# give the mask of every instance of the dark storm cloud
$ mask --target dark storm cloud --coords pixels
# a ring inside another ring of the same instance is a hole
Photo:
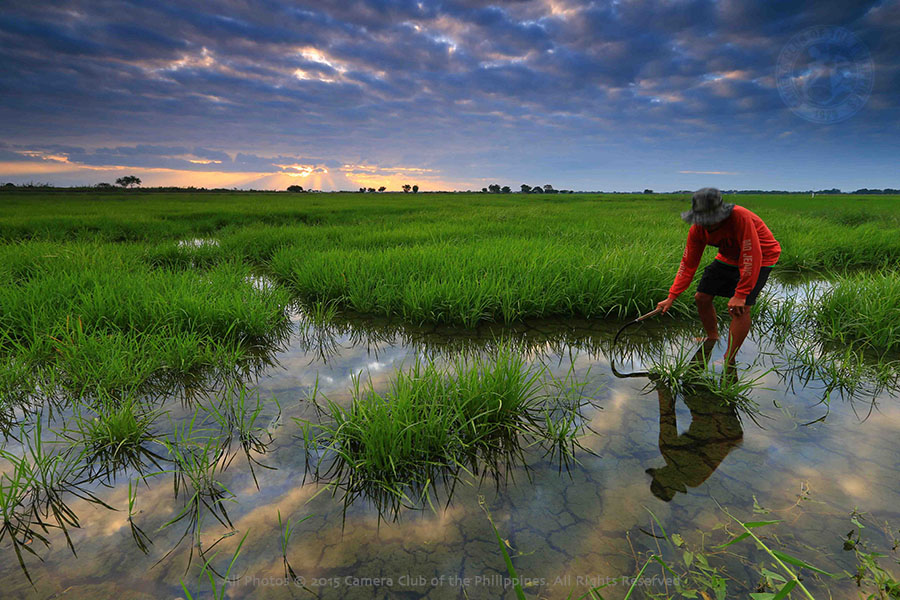
[[[222,169],[276,171],[296,156],[319,155],[308,164],[337,164],[381,152],[394,157],[455,156],[474,143],[497,144],[487,130],[494,127],[523,139],[623,134],[637,129],[686,135],[699,126],[763,140],[797,124],[774,87],[774,66],[781,48],[796,33],[812,25],[839,25],[856,32],[871,49],[878,76],[866,118],[851,125],[861,133],[896,128],[893,112],[900,83],[899,0],[848,2],[702,0],[594,2],[531,0],[486,3],[466,0],[332,0],[301,2],[222,0],[201,4],[166,1],[153,3],[72,0],[8,5],[0,19],[0,134],[21,148],[0,148],[10,162],[35,138],[46,144],[28,148],[64,154],[71,163],[201,169],[208,160]],[[66,140],[79,143],[64,150],[45,142]]]
[[[84,37],[82,32],[75,28],[13,15],[6,15],[0,18],[0,31],[6,39],[12,43],[24,44],[28,47],[61,54],[78,55],[103,54],[104,46]]]

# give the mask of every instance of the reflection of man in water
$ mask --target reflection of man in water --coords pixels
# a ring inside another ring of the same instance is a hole
[[[686,492],[688,487],[696,487],[708,478],[732,449],[741,443],[743,431],[735,409],[708,392],[686,392],[684,400],[690,411],[692,420],[688,430],[682,434],[678,434],[675,407],[675,399],[667,388],[658,384],[657,389],[659,401],[660,419],[659,449],[667,464],[661,468],[649,468],[646,472],[652,476],[651,490],[654,495],[668,503],[678,492]],[[706,342],[691,360],[701,367],[708,360],[715,342]]]

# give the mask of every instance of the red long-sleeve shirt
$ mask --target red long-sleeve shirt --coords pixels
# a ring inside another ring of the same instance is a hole
[[[735,206],[730,217],[725,220],[719,228],[711,232],[699,225],[692,225],[689,231],[686,247],[677,274],[669,292],[669,298],[675,298],[687,288],[692,280],[706,245],[712,245],[720,248],[715,260],[740,268],[740,278],[734,294],[736,298],[746,298],[756,284],[761,266],[774,266],[780,255],[781,247],[760,217],[749,210],[739,206]]]

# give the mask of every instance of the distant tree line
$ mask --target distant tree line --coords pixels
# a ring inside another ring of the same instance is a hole
[[[877,189],[862,188],[852,192],[852,194],[900,194],[900,190],[891,188]]]
[[[540,193],[545,194],[568,193],[575,193],[571,190],[555,190],[551,184],[532,186],[523,183],[520,187],[520,193]],[[501,193],[506,194],[513,192],[509,186],[501,186],[495,183],[481,189],[482,193]]]
[[[15,190],[37,190],[58,189],[76,191],[85,191],[131,189],[142,184],[140,177],[129,175],[116,179],[116,185],[106,182],[101,182],[91,186],[55,186],[48,182],[30,182],[19,184],[8,182],[0,184],[0,191]],[[900,195],[900,189],[890,188],[861,188],[847,193],[838,188],[800,191],[776,190],[722,190],[722,194],[767,195],[811,195]],[[211,188],[188,186],[182,187],[172,186],[148,187],[140,188],[146,192],[238,192],[243,191],[260,193],[265,192],[275,193],[275,190],[256,190],[232,188]],[[550,184],[532,186],[522,183],[519,193],[568,194],[576,193],[571,190],[557,190]],[[512,193],[511,188],[494,183],[481,189],[481,193],[507,194]],[[286,191],[293,193],[319,192],[321,190],[305,189],[299,185],[287,186]],[[604,194],[641,194],[637,191],[625,192],[596,190],[598,191],[581,191],[577,193]],[[358,187],[358,193],[386,192],[385,185],[378,188],[370,187]],[[419,185],[403,184],[402,189],[404,193],[419,193]],[[694,190],[677,190],[670,192],[659,192],[668,195],[690,195]],[[432,192],[433,193],[472,193],[473,190],[460,191]],[[651,188],[643,189],[643,194],[655,194]],[[349,193],[353,190],[340,190],[336,193]]]

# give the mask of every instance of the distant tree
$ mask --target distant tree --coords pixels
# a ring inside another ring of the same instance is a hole
[[[532,187],[532,193],[542,193],[543,191],[543,187],[539,185]]]
[[[129,175],[116,179],[116,183],[124,188],[130,187],[141,184],[141,179],[133,175]]]
[[[531,186],[530,186],[526,184],[521,184],[521,193],[530,193],[532,190]]]
[[[485,187],[483,187],[481,191],[483,192],[481,193],[487,193],[488,191],[489,190]]]
[[[415,183],[412,187],[413,194],[414,193],[418,193],[419,189],[419,186],[416,184]]]
[[[12,188],[16,187],[14,183],[10,182],[6,182],[3,187],[8,188]]]
[[[646,194],[652,194],[654,193],[652,189],[644,189],[643,193]]]
[[[386,188],[385,186],[381,186],[378,188],[378,192],[383,192],[387,189]]]
[[[500,193],[501,189],[501,187],[497,184],[490,184],[492,185],[487,186],[491,193]]]
[[[359,193],[364,193],[366,192],[366,188],[364,187],[360,187],[359,189]]]
[[[298,185],[292,185],[287,188],[288,193],[289,192],[294,192],[299,193],[304,192],[304,188],[302,186]]]
[[[552,193],[554,190],[553,186],[550,184],[545,184],[543,187],[545,193]]]
[[[100,182],[95,185],[96,188],[101,189],[109,189],[114,187],[113,185],[107,182]]]
[[[403,192],[405,193],[409,193],[411,189],[411,186],[408,184],[404,184],[402,187]]]
[[[506,194],[511,193],[511,188],[508,186],[503,186],[501,190],[502,193]]]
[[[898,190],[890,188],[880,189],[875,188],[871,189],[867,188],[860,188],[850,193],[853,194],[890,194],[894,195],[898,193]],[[812,192],[813,196],[816,192]]]
[[[370,187],[368,189],[367,187],[367,192],[371,193],[375,193],[377,189]]]

